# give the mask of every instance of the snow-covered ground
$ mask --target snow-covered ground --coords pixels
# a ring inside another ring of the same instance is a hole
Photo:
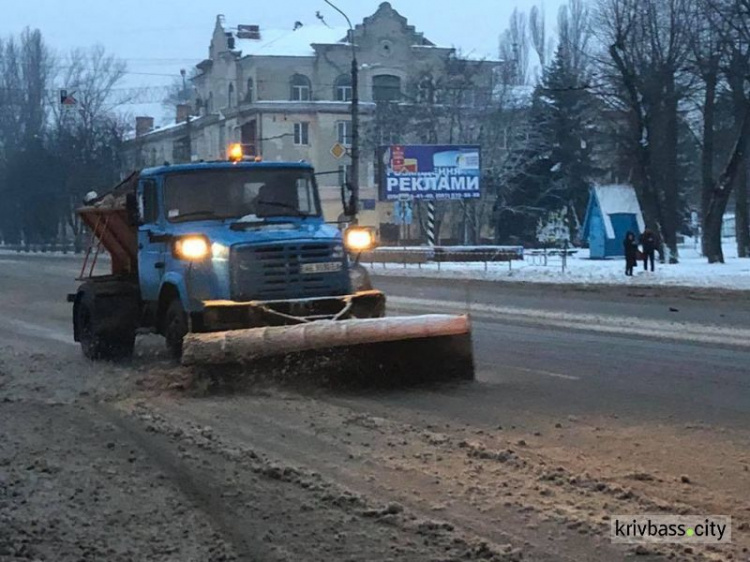
[[[455,279],[471,279],[501,281],[522,281],[538,283],[620,284],[627,285],[665,285],[750,290],[750,259],[738,259],[734,241],[727,241],[724,246],[725,264],[708,264],[691,241],[680,247],[680,264],[669,265],[656,263],[656,272],[644,272],[640,261],[634,277],[625,277],[624,272],[624,259],[602,260],[592,260],[588,258],[588,250],[581,250],[574,256],[568,258],[566,271],[562,272],[562,260],[559,256],[549,257],[545,267],[540,257],[527,255],[524,261],[489,264],[485,270],[485,263],[449,263],[409,264],[405,265],[395,263],[367,265],[374,274],[394,276],[412,276]]]

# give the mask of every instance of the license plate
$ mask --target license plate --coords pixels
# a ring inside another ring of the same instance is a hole
[[[342,262],[324,262],[322,263],[310,263],[302,264],[300,270],[302,274],[319,273],[334,272],[342,270]]]

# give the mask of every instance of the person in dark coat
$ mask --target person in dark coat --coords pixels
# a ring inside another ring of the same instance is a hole
[[[655,234],[650,229],[646,229],[640,236],[640,242],[642,249],[644,271],[648,271],[648,264],[650,260],[650,268],[652,273],[654,270],[655,258],[655,254],[657,243]]]
[[[637,260],[638,243],[637,243],[635,235],[632,231],[628,231],[623,242],[626,265],[626,270],[625,272],[626,276],[632,276],[634,267],[636,266]]]

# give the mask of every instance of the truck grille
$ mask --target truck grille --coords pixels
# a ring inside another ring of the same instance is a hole
[[[349,276],[344,265],[339,271],[307,273],[303,271],[303,266],[307,264],[341,262],[342,257],[332,258],[335,244],[327,243],[290,243],[292,244],[246,245],[233,247],[231,253],[231,289],[232,299],[238,301],[261,300],[278,300],[343,295],[349,292]]]

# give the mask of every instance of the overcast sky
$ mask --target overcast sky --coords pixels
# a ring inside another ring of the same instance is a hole
[[[110,52],[126,60],[129,72],[126,85],[131,87],[162,86],[179,76],[179,68],[188,68],[206,56],[216,15],[223,12],[230,23],[260,24],[261,28],[291,28],[296,20],[309,24],[318,23],[314,14],[319,10],[331,25],[343,25],[343,19],[322,0],[250,0],[226,3],[203,0],[36,0],[29,2],[18,0],[4,0],[0,21],[0,37],[18,33],[27,26],[41,30],[49,46],[58,51],[101,44]],[[552,31],[558,8],[563,0],[466,0],[448,2],[444,0],[392,0],[391,5],[429,39],[440,45],[455,46],[468,55],[497,57],[498,34],[503,30],[514,7],[528,11],[533,4],[543,4],[548,24]],[[337,4],[356,23],[377,10],[379,0],[337,0]],[[133,114],[158,111],[159,104],[131,105],[127,110]]]

